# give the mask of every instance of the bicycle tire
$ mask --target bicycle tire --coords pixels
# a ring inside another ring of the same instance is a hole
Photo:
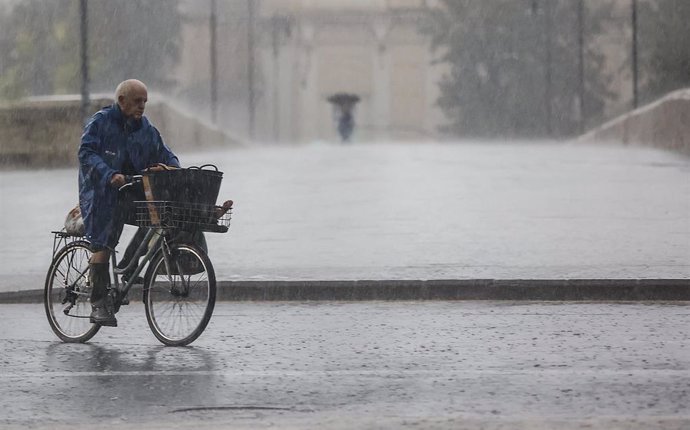
[[[91,287],[88,281],[89,260],[91,256],[90,244],[85,241],[75,241],[69,243],[58,251],[52,261],[47,274],[44,289],[44,306],[47,318],[51,328],[62,341],[70,343],[82,343],[91,339],[100,329],[100,325],[91,323],[89,319],[91,311],[90,297],[91,293]],[[63,311],[70,306],[69,315]]]
[[[214,309],[216,297],[216,282],[214,269],[209,258],[203,250],[193,244],[175,244],[170,247],[171,261],[173,268],[168,276],[162,249],[155,254],[146,272],[143,295],[147,321],[152,332],[159,341],[168,346],[184,346],[190,344],[200,336],[208,325]]]

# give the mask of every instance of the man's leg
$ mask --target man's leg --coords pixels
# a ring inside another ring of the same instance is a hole
[[[92,312],[90,316],[90,322],[104,326],[117,326],[117,321],[113,313],[113,305],[108,294],[110,283],[109,263],[110,251],[106,249],[102,249],[94,252],[90,261],[89,273],[92,290],[91,296]]]

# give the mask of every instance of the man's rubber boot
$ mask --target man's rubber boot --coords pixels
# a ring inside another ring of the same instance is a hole
[[[92,310],[90,317],[90,322],[104,326],[117,327],[117,321],[114,315],[112,300],[108,292],[108,288],[110,284],[110,275],[108,269],[108,263],[92,263],[90,266],[90,277],[92,288],[91,298]]]

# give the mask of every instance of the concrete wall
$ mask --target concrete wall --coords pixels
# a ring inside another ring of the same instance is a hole
[[[673,92],[655,102],[619,117],[591,131],[579,139],[587,141],[612,141],[625,144],[641,144],[671,150],[690,155],[690,88]]]
[[[147,104],[146,115],[149,119],[160,131],[166,143],[174,150],[192,150],[225,147],[237,147],[247,144],[237,136],[231,135],[206,121],[196,118],[191,112],[187,112],[167,102],[154,102]]]
[[[76,164],[76,153],[81,133],[81,127],[79,115],[79,102],[52,102],[19,103],[0,107],[0,164],[4,166],[8,165],[53,167]],[[99,103],[107,103],[100,100],[92,102],[92,109],[97,110]]]
[[[77,166],[77,151],[82,131],[79,99],[68,100],[26,101],[0,107],[0,166],[35,167],[54,167]],[[147,115],[160,131],[167,144],[175,151],[227,146],[237,146],[241,144],[240,140],[196,119],[190,114],[186,114],[166,103],[152,103],[147,106]],[[90,110],[95,113],[100,107],[112,104],[112,99],[93,99]]]

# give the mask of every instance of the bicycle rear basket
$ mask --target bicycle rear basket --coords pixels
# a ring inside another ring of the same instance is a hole
[[[135,201],[137,212],[137,225],[144,227],[159,227],[179,230],[190,231],[227,232],[231,218],[231,211],[225,212],[220,206],[196,203],[168,201]]]

